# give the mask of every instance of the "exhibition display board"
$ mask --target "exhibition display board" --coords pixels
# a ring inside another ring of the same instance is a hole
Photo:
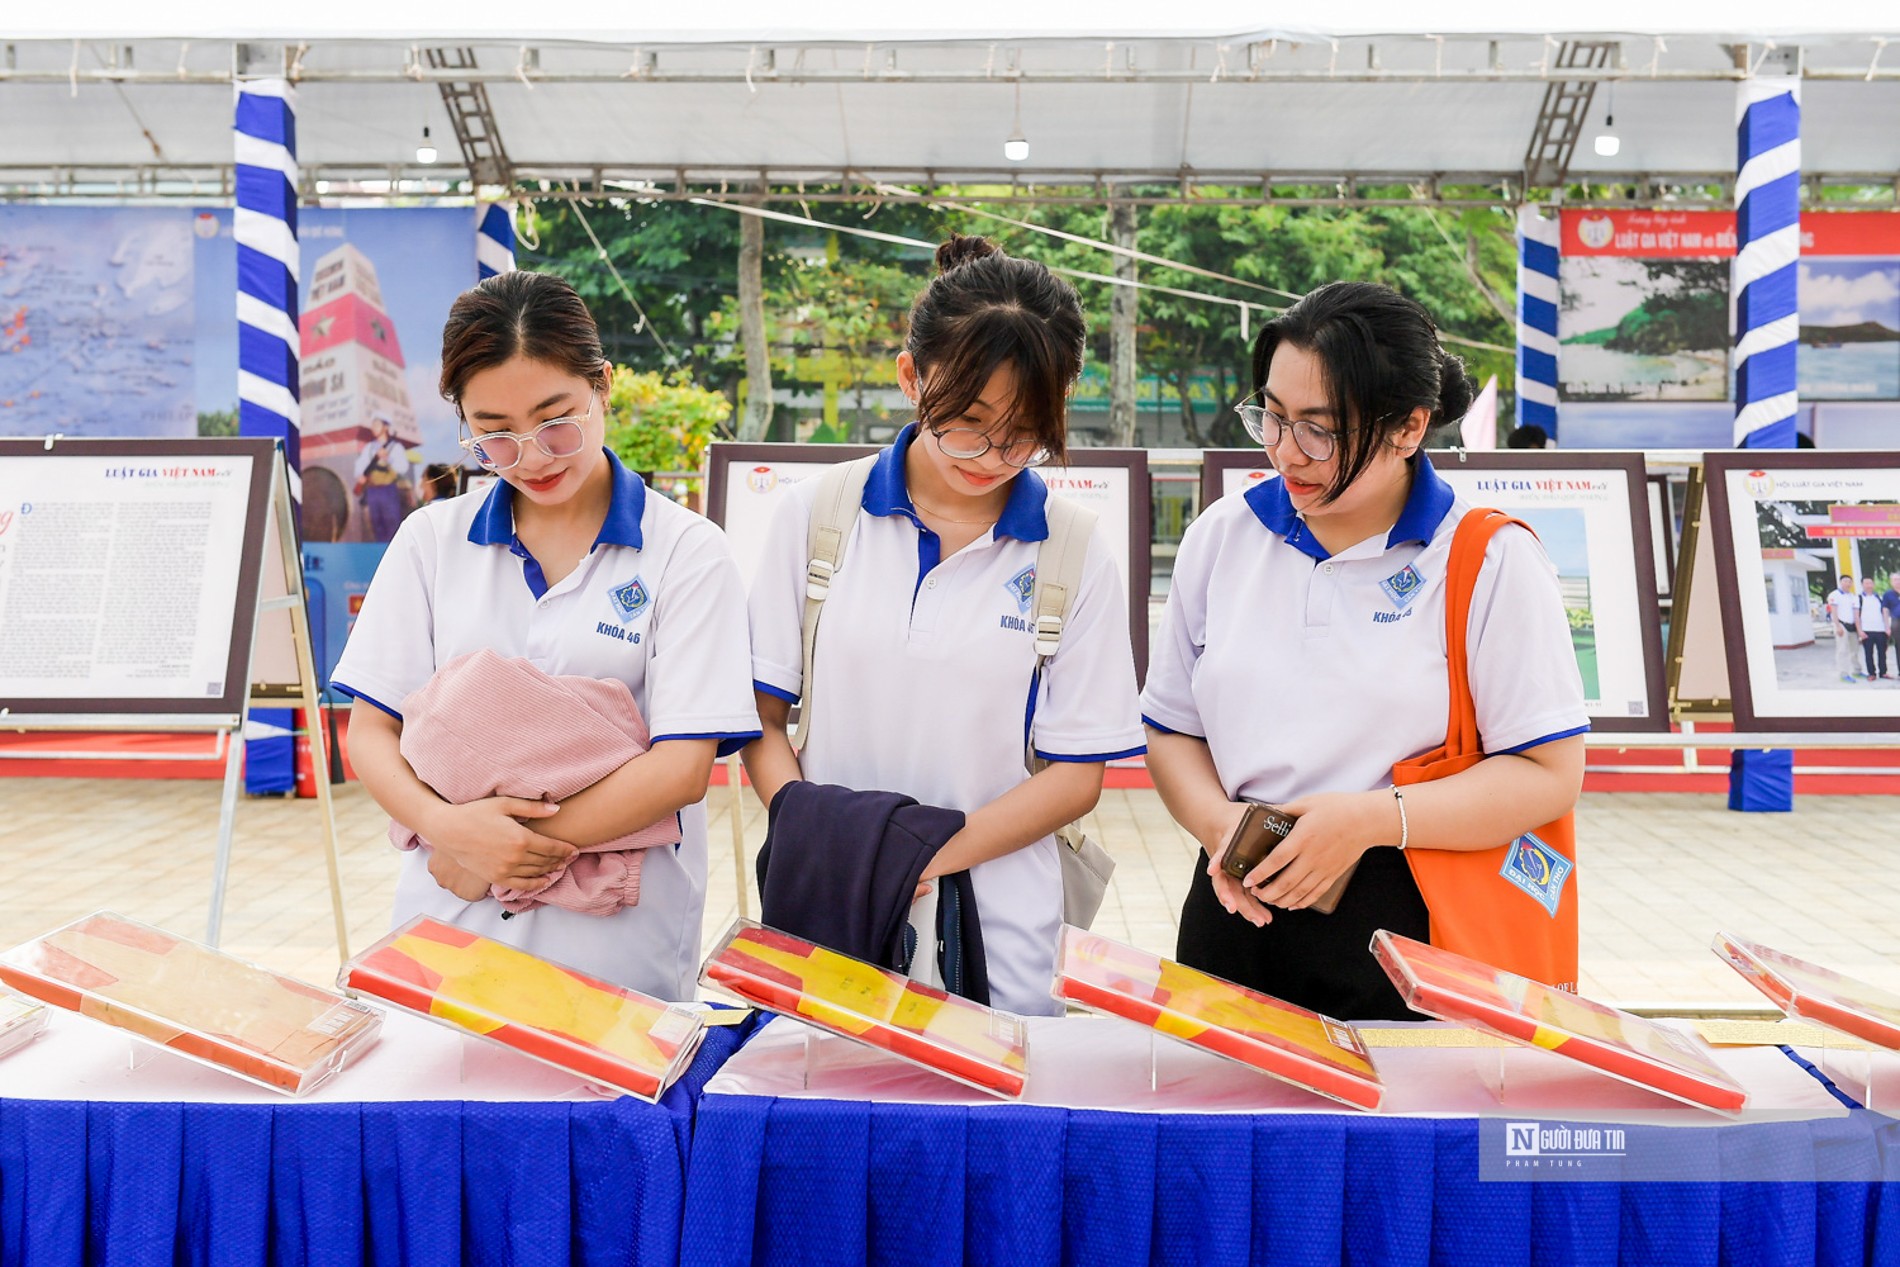
[[[1130,634],[1138,676],[1145,675],[1148,650],[1148,604],[1151,575],[1151,523],[1150,484],[1146,449],[1070,449],[1068,465],[1034,468],[1050,490],[1096,512],[1127,592]],[[874,446],[814,444],[714,444],[707,452],[706,506],[708,516],[723,527],[744,581],[750,586],[778,501],[789,488],[837,463],[878,452]]]
[[[34,729],[58,724],[234,726],[246,708],[274,446],[258,438],[204,441],[114,440],[50,442],[0,439],[0,629],[0,696],[11,723]]]
[[[23,731],[148,730],[215,732],[223,743],[225,767],[206,943],[218,945],[244,750],[244,723],[252,707],[297,700],[313,737],[323,730],[304,574],[284,452],[269,439],[66,440],[51,435],[35,441],[0,440],[0,657],[0,722]],[[327,747],[310,744],[339,959],[349,956]]]
[[[1698,588],[1712,582],[1719,597],[1724,655],[1737,730],[1808,732],[1900,732],[1900,691],[1882,688],[1874,667],[1900,673],[1889,652],[1873,658],[1856,632],[1837,640],[1828,600],[1843,576],[1851,580],[1855,598],[1848,610],[1858,610],[1864,580],[1872,579],[1874,607],[1900,571],[1900,453],[1793,450],[1712,452],[1705,455],[1703,489],[1707,504],[1702,527],[1710,539],[1712,574],[1698,570],[1693,580]]]
[[[1660,732],[1669,729],[1668,692],[1660,614],[1656,539],[1667,532],[1651,523],[1652,498],[1641,453],[1428,450],[1434,469],[1469,506],[1497,508],[1526,522],[1536,533],[1556,567],[1593,732]],[[1207,450],[1203,468],[1203,505],[1276,477],[1260,450]]]

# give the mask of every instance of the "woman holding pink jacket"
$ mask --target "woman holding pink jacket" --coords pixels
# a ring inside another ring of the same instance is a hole
[[[395,897],[396,924],[422,913],[664,999],[691,998],[699,952],[706,869],[705,791],[714,757],[760,735],[751,689],[745,593],[719,528],[649,490],[603,446],[610,366],[587,306],[564,280],[518,270],[489,278],[457,298],[444,330],[440,389],[463,421],[463,446],[500,481],[487,491],[430,503],[405,519],[374,577],[331,684],[353,698],[349,754],[363,784],[392,818],[433,846],[406,854]],[[452,804],[421,778],[401,754],[405,702],[451,660],[485,649],[553,675],[620,680],[650,731],[650,748],[558,802],[495,796]],[[602,916],[545,904],[513,914],[492,893],[533,888],[578,852],[677,816],[681,843],[644,851],[637,903]]]

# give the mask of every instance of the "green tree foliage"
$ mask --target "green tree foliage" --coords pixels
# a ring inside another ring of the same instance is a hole
[[[521,266],[557,273],[567,279],[587,302],[600,325],[609,358],[620,364],[651,370],[684,369],[699,381],[730,393],[738,377],[721,335],[707,323],[735,293],[739,228],[735,215],[674,201],[617,199],[581,203],[549,201],[535,205],[536,249],[517,248]],[[615,267],[653,324],[645,328],[614,277]],[[786,258],[768,250],[765,266],[768,285]],[[611,269],[585,230],[590,226],[612,261]],[[668,345],[677,361],[669,362],[660,340]]]
[[[630,469],[647,473],[697,470],[706,447],[731,418],[733,406],[724,394],[696,384],[685,372],[637,371],[624,366],[614,369],[606,406],[606,436],[608,445]]]
[[[238,411],[233,409],[214,411],[201,411],[197,416],[197,435],[205,438],[237,436],[238,432]]]
[[[1452,344],[1480,383],[1495,373],[1503,386],[1500,414],[1511,409],[1515,246],[1508,208],[1455,211],[1409,206],[1368,208],[1176,203],[1141,208],[1138,249],[1256,284],[1260,290],[1143,262],[1140,281],[1260,304],[1249,313],[1248,334],[1289,301],[1272,290],[1301,294],[1334,279],[1386,282],[1426,305],[1447,333],[1501,348],[1487,351]],[[764,267],[768,332],[777,387],[856,397],[862,411],[868,387],[890,382],[909,304],[935,272],[927,250],[768,221]],[[736,402],[742,377],[736,302],[737,214],[673,201],[589,202],[580,210],[692,380]],[[1250,390],[1249,353],[1238,306],[1147,290],[1141,293],[1137,349],[1141,374],[1158,376],[1172,393],[1190,443],[1225,445],[1246,443],[1230,408]],[[977,214],[986,211],[1102,241],[1109,236],[1103,205],[984,203],[983,188],[930,191],[971,211],[940,209],[916,203],[825,204],[806,208],[814,218],[843,227],[866,227],[935,244],[953,231],[988,235],[1015,254],[1086,273],[1112,273],[1112,254]],[[523,253],[525,266],[547,268],[568,277],[596,312],[614,360],[645,371],[669,368],[651,329],[635,332],[636,315],[569,205],[544,203],[536,213],[540,249]],[[1089,318],[1092,359],[1106,361],[1110,283],[1072,276]]]

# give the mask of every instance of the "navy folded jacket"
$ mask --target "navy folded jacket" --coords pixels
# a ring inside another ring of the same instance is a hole
[[[770,803],[767,839],[757,859],[762,924],[865,961],[902,972],[909,970],[912,954],[907,917],[920,876],[932,857],[965,823],[963,812],[923,805],[903,794],[794,781],[781,788]],[[939,969],[950,992],[987,1005],[989,990],[973,884],[967,871],[939,877],[938,934]]]

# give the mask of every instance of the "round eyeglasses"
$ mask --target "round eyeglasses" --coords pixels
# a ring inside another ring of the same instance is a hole
[[[1270,451],[1277,447],[1284,431],[1290,429],[1296,445],[1305,456],[1314,461],[1326,461],[1335,454],[1338,439],[1335,433],[1313,422],[1305,420],[1289,421],[1261,405],[1241,404],[1235,408],[1250,436]]]
[[[932,428],[931,432],[940,448],[947,456],[961,460],[976,459],[997,447],[1005,464],[1019,469],[1042,465],[1050,459],[1049,451],[1034,438],[1020,438],[998,447],[985,433],[969,428]]]
[[[518,465],[525,451],[525,444],[531,441],[549,458],[565,458],[577,454],[585,445],[584,424],[594,402],[591,395],[588,410],[582,414],[549,419],[525,434],[506,432],[490,432],[472,435],[459,440],[460,446],[472,454],[481,468],[493,472],[504,472]]]

